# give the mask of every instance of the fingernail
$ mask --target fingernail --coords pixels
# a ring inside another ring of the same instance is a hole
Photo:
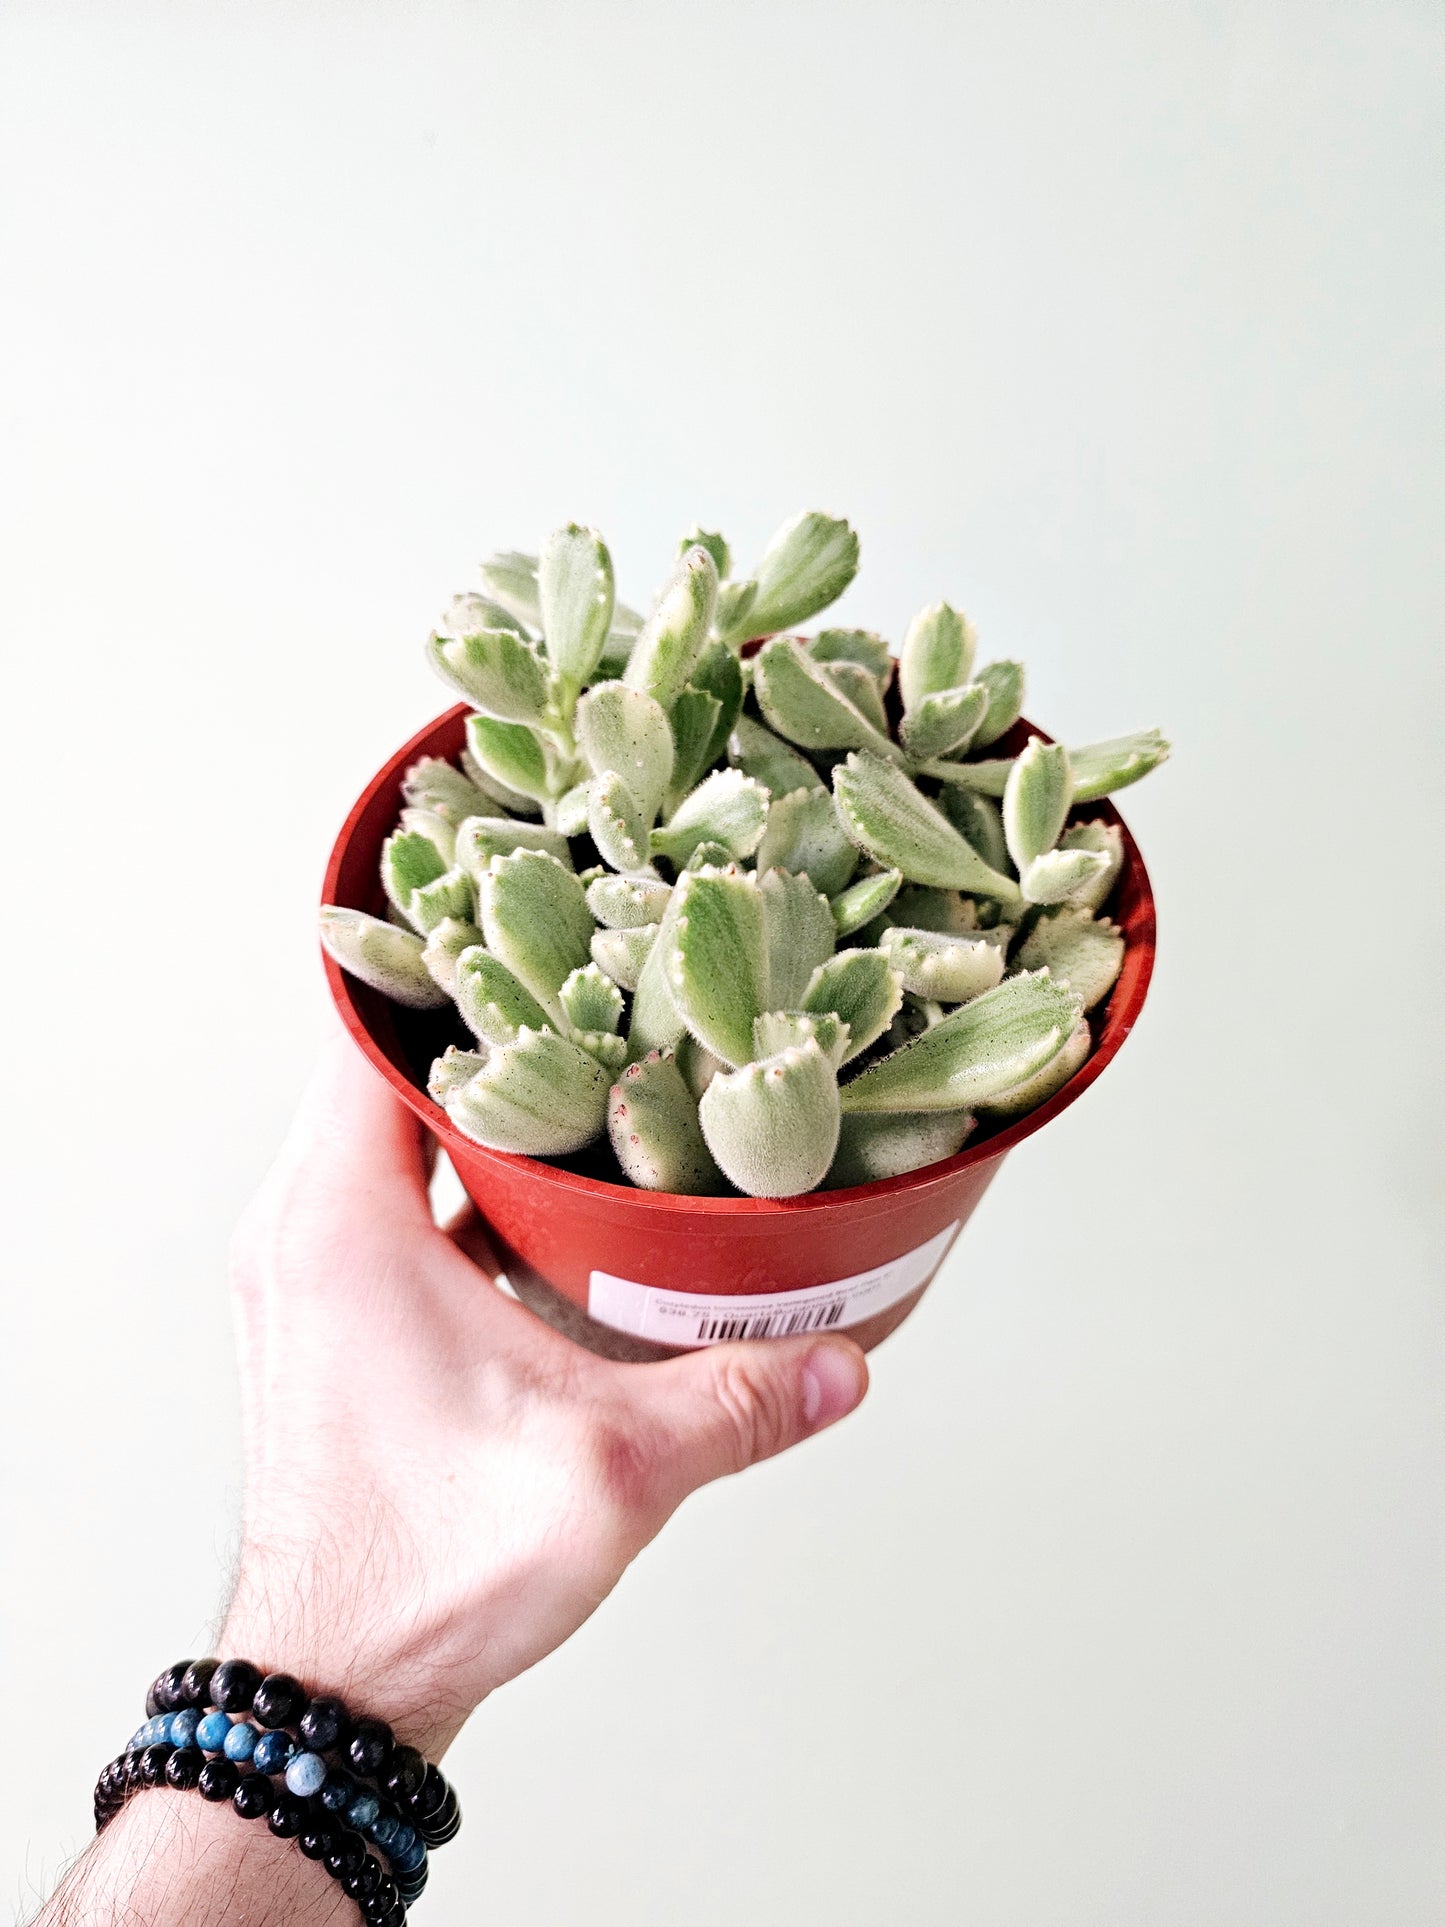
[[[859,1404],[867,1387],[868,1374],[860,1352],[852,1344],[825,1344],[816,1345],[807,1355],[802,1366],[803,1401],[805,1421],[811,1429],[820,1429],[842,1418]]]

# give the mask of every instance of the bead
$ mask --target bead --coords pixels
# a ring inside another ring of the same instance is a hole
[[[144,1783],[152,1787],[161,1784],[164,1778],[166,1765],[174,1750],[168,1743],[161,1742],[148,1746],[141,1755],[141,1776]]]
[[[216,1669],[210,1682],[210,1702],[221,1711],[246,1714],[250,1712],[255,1692],[261,1681],[259,1670],[247,1660],[230,1660],[221,1663]]]
[[[185,1703],[183,1684],[185,1675],[191,1661],[183,1660],[165,1670],[155,1681],[154,1694],[158,1713],[168,1713],[180,1710]]]
[[[340,1813],[346,1812],[357,1793],[356,1785],[349,1775],[337,1769],[332,1769],[319,1797],[322,1806],[327,1812]]]
[[[319,1793],[327,1778],[327,1770],[324,1762],[317,1754],[305,1751],[298,1751],[292,1755],[285,1768],[285,1783],[291,1792],[301,1798],[308,1798]]]
[[[323,1861],[335,1845],[335,1832],[329,1823],[314,1818],[309,1820],[297,1837],[297,1843],[302,1853],[309,1859],[315,1861]]]
[[[253,1711],[260,1724],[269,1728],[283,1728],[295,1725],[307,1706],[307,1696],[299,1681],[289,1674],[275,1673],[266,1676],[255,1690],[253,1697]]]
[[[343,1877],[341,1884],[350,1897],[361,1900],[375,1892],[384,1876],[380,1861],[368,1854],[358,1868]]]
[[[223,1711],[212,1711],[202,1716],[195,1730],[195,1743],[206,1753],[220,1753],[232,1724],[230,1717]]]
[[[235,1764],[221,1756],[207,1760],[200,1773],[197,1784],[202,1797],[211,1802],[229,1801],[237,1789],[240,1779],[239,1771]]]
[[[269,1731],[261,1734],[255,1742],[252,1758],[253,1764],[257,1771],[270,1774],[282,1771],[294,1750],[294,1744],[286,1734],[276,1731]]]
[[[394,1861],[409,1854],[414,1846],[421,1844],[419,1834],[409,1825],[402,1823],[396,1833],[392,1836],[387,1848],[388,1857]]]
[[[349,1829],[343,1828],[337,1831],[331,1850],[326,1856],[325,1863],[329,1871],[338,1879],[361,1865],[366,1856],[365,1844],[359,1835]]]
[[[167,1783],[174,1788],[185,1790],[196,1787],[205,1761],[203,1755],[197,1747],[189,1746],[172,1752],[166,1764],[165,1775]]]
[[[222,1749],[226,1758],[238,1763],[246,1763],[252,1759],[259,1736],[255,1728],[247,1721],[238,1721],[230,1726],[225,1736]]]
[[[307,1816],[300,1804],[288,1793],[283,1790],[278,1790],[268,1818],[268,1825],[272,1834],[282,1838],[296,1838],[306,1824]]]
[[[213,1657],[191,1661],[182,1679],[181,1706],[202,1710],[212,1703],[210,1696],[212,1679],[220,1664],[219,1660]]]
[[[369,1923],[380,1923],[399,1902],[399,1893],[395,1882],[385,1875],[374,1892],[360,1903],[363,1916]]]
[[[461,1817],[455,1791],[449,1788],[446,1799],[441,1809],[418,1825],[418,1831],[429,1846],[440,1846],[453,1840],[460,1830]]]
[[[411,1798],[408,1804],[413,1817],[417,1819],[426,1819],[438,1811],[450,1792],[447,1782],[436,1766],[428,1763],[421,1788]]]
[[[259,1818],[270,1810],[275,1801],[275,1791],[271,1781],[263,1775],[253,1773],[242,1778],[232,1798],[233,1808],[240,1817],[250,1820]]]
[[[333,1696],[323,1696],[311,1701],[299,1719],[299,1736],[313,1751],[324,1752],[336,1749],[342,1742],[350,1727],[349,1715],[341,1700]]]
[[[400,1897],[393,1907],[383,1918],[380,1927],[406,1927],[407,1916],[405,1906]]]
[[[401,1745],[395,1747],[387,1764],[383,1782],[386,1791],[399,1801],[409,1800],[420,1791],[425,1781],[427,1762],[417,1750],[409,1746]]]
[[[156,1682],[153,1681],[147,1691],[145,1706],[146,1717],[152,1716],[159,1711],[159,1703],[156,1696]]]
[[[392,1841],[400,1831],[403,1823],[392,1813],[382,1812],[370,1828],[371,1837],[376,1844],[389,1852]]]
[[[385,1767],[394,1743],[392,1730],[385,1722],[368,1718],[357,1720],[346,1751],[349,1763],[359,1774],[375,1780]]]
[[[169,1728],[169,1737],[172,1744],[178,1747],[190,1747],[196,1744],[196,1734],[202,1715],[192,1707],[178,1712],[170,1717]]]
[[[419,1837],[413,1834],[410,1843],[405,1846],[399,1846],[394,1843],[389,1855],[395,1873],[410,1873],[420,1867],[426,1860],[426,1847]]]
[[[375,1796],[363,1790],[358,1792],[345,1810],[345,1817],[348,1825],[363,1833],[367,1832],[379,1816],[380,1804]]]
[[[142,1765],[143,1751],[135,1751],[127,1753],[124,1771],[125,1777],[125,1785],[127,1792],[135,1789],[143,1784]]]

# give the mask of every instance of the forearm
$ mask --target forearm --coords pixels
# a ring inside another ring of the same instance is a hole
[[[157,1788],[136,1792],[82,1856],[36,1918],[34,1927],[181,1927],[323,1927],[357,1920],[357,1908],[321,1867],[297,1852],[295,1841],[275,1838],[262,1821],[243,1821],[227,1804],[211,1805],[196,1793]]]

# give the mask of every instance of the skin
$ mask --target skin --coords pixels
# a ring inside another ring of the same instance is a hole
[[[792,1446],[852,1411],[868,1386],[863,1353],[841,1336],[714,1347],[661,1363],[634,1366],[597,1359],[550,1330],[496,1287],[483,1227],[472,1210],[445,1228],[433,1223],[427,1189],[431,1163],[428,1136],[339,1033],[331,1040],[282,1153],[234,1239],[232,1278],[243,1400],[246,1472],[243,1542],[233,1599],[213,1651],[252,1658],[390,1721],[398,1735],[437,1760],[484,1697],[549,1653],[583,1623],[689,1492]],[[155,1789],[134,1797],[83,1856],[37,1918],[37,1927],[71,1922],[302,1927],[358,1919],[355,1903],[289,1842],[191,1794]]]

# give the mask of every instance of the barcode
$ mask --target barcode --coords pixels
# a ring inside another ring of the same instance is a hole
[[[842,1318],[847,1300],[840,1298],[829,1302],[795,1310],[779,1309],[749,1317],[705,1318],[699,1323],[695,1342],[712,1342],[787,1336],[834,1325]]]

